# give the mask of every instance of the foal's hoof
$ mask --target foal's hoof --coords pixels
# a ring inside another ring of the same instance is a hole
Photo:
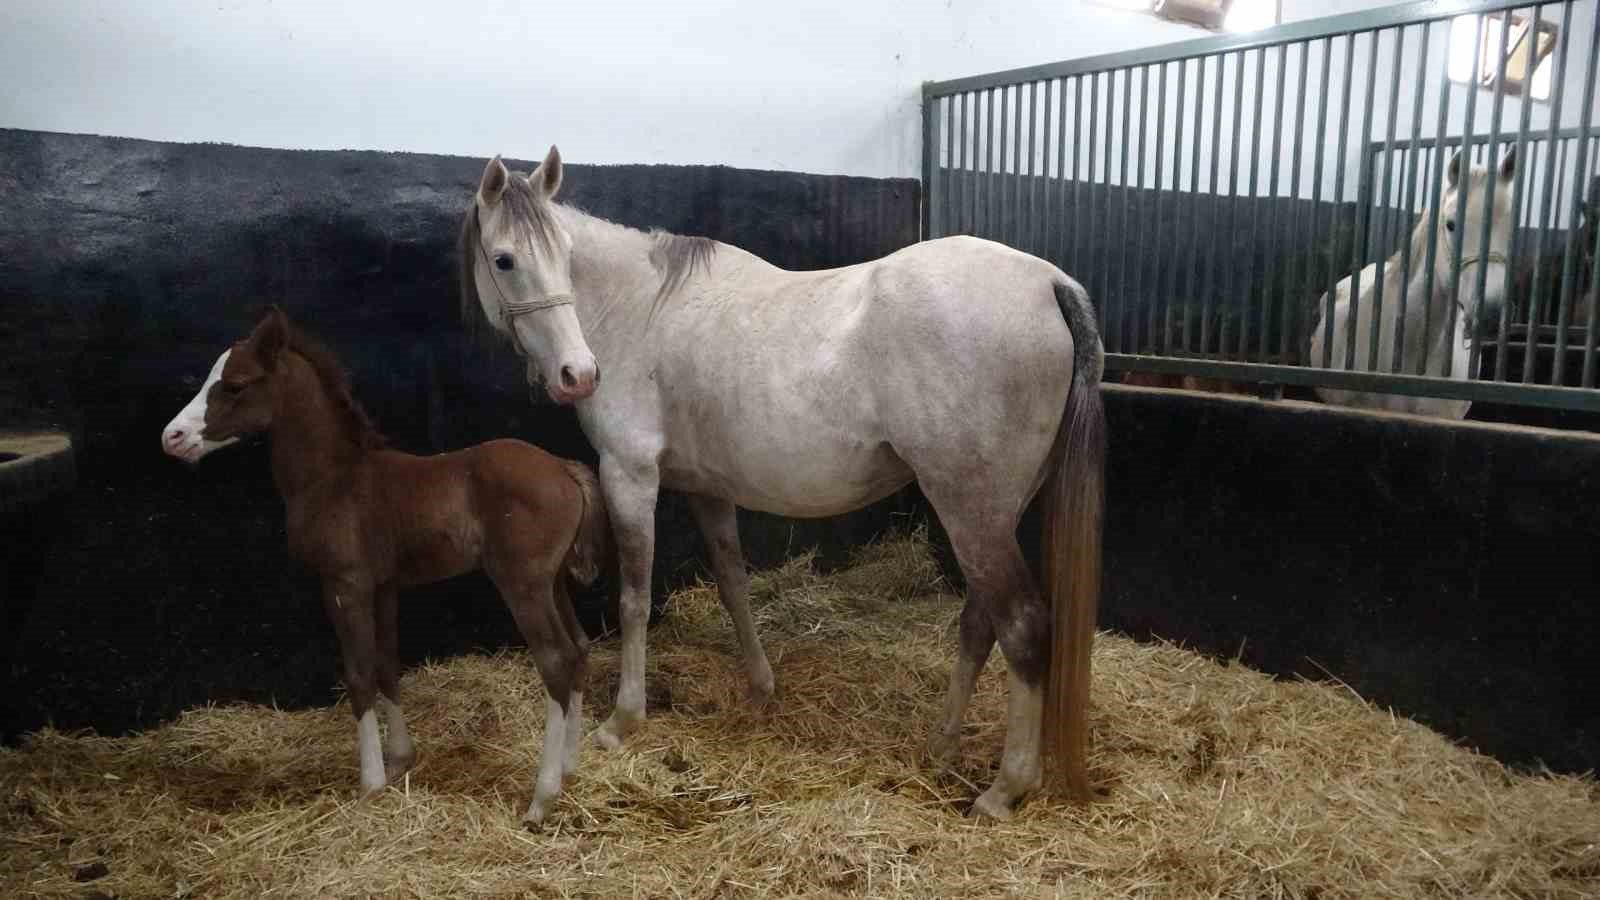
[[[405,756],[385,759],[385,773],[388,783],[395,783],[413,768],[415,763],[415,754]]]
[[[541,804],[536,800],[527,810],[521,818],[521,823],[524,829],[536,833],[542,830],[543,823],[549,812],[549,807],[553,805],[553,801]]]

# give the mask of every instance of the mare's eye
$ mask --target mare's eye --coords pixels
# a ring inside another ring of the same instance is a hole
[[[502,271],[508,271],[512,270],[514,266],[512,257],[506,254],[497,254],[494,259],[496,268]]]
[[[1454,219],[1447,219],[1445,223],[1446,230],[1452,233],[1456,230],[1456,224]]]

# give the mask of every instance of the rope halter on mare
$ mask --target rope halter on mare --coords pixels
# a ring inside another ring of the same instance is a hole
[[[1463,321],[1466,319],[1466,308],[1459,298],[1459,284],[1462,273],[1472,266],[1482,263],[1497,263],[1509,267],[1509,261],[1505,254],[1495,251],[1491,251],[1485,254],[1463,256],[1456,274],[1456,283],[1454,304]],[[1468,327],[1462,342],[1463,349],[1470,347],[1473,333],[1476,329],[1476,323],[1467,323]]]
[[[574,304],[574,296],[571,292],[553,293],[531,300],[511,300],[499,285],[495,267],[490,260],[481,238],[482,232],[480,212],[475,204],[473,214],[478,223],[479,238],[476,242],[500,299],[500,317],[503,326],[511,337],[513,344],[524,356],[528,354],[514,328],[515,318],[540,310]]]

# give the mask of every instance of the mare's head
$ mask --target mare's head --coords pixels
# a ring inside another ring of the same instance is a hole
[[[463,315],[476,316],[471,304],[476,304],[494,328],[509,337],[519,353],[526,358],[529,384],[543,384],[553,400],[568,405],[593,394],[600,380],[599,368],[586,342],[574,309],[571,270],[572,239],[560,221],[553,200],[562,182],[562,162],[554,146],[543,162],[528,176],[510,172],[497,156],[487,164],[474,199],[465,216],[460,241]]]
[[[1453,265],[1456,246],[1461,248],[1460,284],[1455,296],[1463,308],[1466,323],[1473,323],[1485,315],[1498,320],[1498,311],[1505,297],[1510,245],[1514,227],[1511,205],[1516,161],[1514,147],[1493,170],[1482,166],[1470,166],[1463,172],[1459,151],[1449,163],[1447,191],[1441,201],[1434,266],[1436,289],[1448,293],[1457,278]],[[1481,297],[1477,292],[1481,267],[1486,277]],[[1487,241],[1483,229],[1486,216],[1490,217]]]

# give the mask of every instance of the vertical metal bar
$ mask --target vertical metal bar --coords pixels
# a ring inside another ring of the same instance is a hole
[[[1491,108],[1491,126],[1485,163],[1494,182],[1500,179],[1499,160],[1507,154],[1500,145],[1501,131],[1501,118],[1505,95],[1504,86],[1509,40],[1511,11],[1504,11],[1500,20],[1500,39],[1497,57],[1493,102]],[[1482,345],[1478,323],[1474,322],[1470,331],[1471,339],[1468,367],[1471,377],[1476,378],[1480,370]],[[1485,249],[1489,246],[1495,204],[1487,202],[1478,246]],[[1488,266],[1480,264],[1477,271],[1476,294],[1481,304],[1487,288]],[[1507,324],[1507,313],[1511,299],[1508,293],[1502,300],[1498,327],[1503,334]],[[1514,268],[1510,261],[1515,259],[1514,254],[1509,256],[1505,267],[1508,273]],[[1514,216],[1509,225],[1514,240],[1517,225]],[[1482,319],[1481,309],[1476,319]]]
[[[1008,120],[1011,104],[1011,85],[1001,87],[1000,95],[998,132],[999,131],[997,218],[995,224],[994,240],[1010,244],[1011,223],[1014,213],[1009,203],[1010,188],[1012,175],[1007,166],[1008,140],[1011,134]]]
[[[1115,97],[1116,71],[1108,73],[1106,81],[1105,131],[1104,136],[1104,182],[1103,186],[1104,208],[1100,221],[1109,225],[1112,213],[1112,198],[1111,185],[1113,174],[1113,153],[1115,118]],[[1109,308],[1111,301],[1112,274],[1110,267],[1111,252],[1109,235],[1102,232],[1098,268],[1102,285],[1100,309],[1101,335],[1105,336],[1110,325]]]
[[[1295,128],[1290,175],[1290,190],[1291,208],[1299,202],[1299,187],[1304,129],[1306,93],[1311,41],[1302,42],[1298,88],[1296,102]],[[1290,336],[1296,330],[1294,297],[1289,292],[1289,286],[1294,284],[1293,269],[1292,265],[1286,267],[1285,291],[1281,299],[1280,332],[1280,352],[1287,360],[1290,352]],[[1302,265],[1310,266],[1307,259]]]
[[[1460,155],[1465,171],[1465,181],[1459,180],[1456,187],[1458,193],[1455,231],[1451,236],[1450,243],[1452,247],[1450,301],[1446,311],[1444,351],[1441,373],[1444,377],[1452,376],[1456,341],[1455,337],[1460,289],[1462,256],[1464,243],[1462,232],[1465,227],[1470,202],[1473,135],[1475,130],[1476,78],[1480,69],[1484,16],[1475,16],[1471,73],[1474,79],[1474,89],[1468,91],[1464,117]],[[1475,330],[1479,315],[1478,304],[1475,300],[1472,314],[1465,325],[1470,336]],[[1484,185],[1486,206],[1492,206],[1493,183]],[[1480,253],[1486,251],[1487,247],[1480,247]],[[1462,200],[1464,188],[1467,201]],[[1469,370],[1467,378],[1471,378],[1473,373]],[[1448,70],[1444,76],[1448,84]]]
[[[1230,145],[1230,168],[1228,192],[1226,196],[1228,219],[1226,228],[1227,242],[1220,257],[1223,268],[1223,305],[1219,305],[1220,326],[1219,351],[1221,358],[1228,358],[1230,326],[1236,314],[1243,315],[1235,293],[1236,257],[1234,237],[1237,233],[1239,204],[1240,156],[1240,141],[1242,126],[1243,98],[1243,86],[1245,79],[1245,53],[1234,53],[1235,67],[1232,135]],[[1213,258],[1218,258],[1216,246],[1219,239],[1218,228],[1213,231]]]
[[[1446,23],[1444,52],[1440,70],[1439,102],[1435,135],[1437,140],[1430,170],[1431,196],[1423,296],[1422,357],[1416,367],[1416,374],[1425,376],[1431,347],[1426,338],[1431,332],[1431,319],[1434,305],[1439,228],[1443,195],[1444,174],[1448,165],[1445,138],[1451,95],[1451,88],[1448,73],[1449,59],[1453,41],[1453,30]],[[1475,95],[1475,89],[1468,94]]]
[[[1383,237],[1375,253],[1374,293],[1372,300],[1370,339],[1366,369],[1375,372],[1379,367],[1379,343],[1381,331],[1383,296],[1385,280],[1384,268],[1393,243],[1390,237],[1390,226],[1397,217],[1390,203],[1391,190],[1400,195],[1400,190],[1393,180],[1394,175],[1395,139],[1398,121],[1400,86],[1406,27],[1395,28],[1395,44],[1391,66],[1391,87],[1384,150],[1384,174],[1377,208],[1382,210],[1385,218],[1380,231]],[[1363,259],[1358,255],[1350,291],[1353,296],[1358,295]],[[1347,319],[1347,329],[1354,335],[1358,321],[1353,304]],[[1354,370],[1358,368],[1352,354],[1347,368]],[[1406,166],[1402,165],[1400,175],[1404,176]],[[1426,35],[1427,25],[1422,31]]]
[[[1266,59],[1266,47],[1256,50],[1256,62],[1254,90],[1255,110],[1251,121],[1249,209],[1258,211],[1261,152],[1261,128],[1263,112]],[[1255,289],[1255,259],[1258,254],[1260,214],[1251,214],[1250,219],[1250,239],[1245,257],[1244,289],[1242,298],[1244,305],[1240,315],[1240,329],[1239,348],[1241,361],[1249,361],[1250,328],[1252,320],[1252,299]],[[1260,292],[1264,303],[1267,293],[1264,289]]]
[[[1539,326],[1542,322],[1542,272],[1546,241],[1546,225],[1552,218],[1555,175],[1559,166],[1558,137],[1565,83],[1573,0],[1563,2],[1563,19],[1552,63],[1556,66],[1552,83],[1552,99],[1548,131],[1549,159],[1546,169],[1537,243],[1539,249],[1534,261],[1532,310],[1524,355],[1523,383],[1532,382]],[[1536,39],[1538,22],[1534,22],[1535,31],[1530,36],[1530,40]]]
[[[1412,159],[1416,161],[1407,174],[1404,210],[1406,214],[1402,243],[1402,269],[1401,290],[1396,311],[1391,372],[1399,373],[1402,365],[1404,333],[1409,291],[1412,233],[1416,225],[1410,221],[1414,214],[1417,172],[1421,167],[1419,148],[1427,61],[1432,27],[1428,22],[1421,25],[1422,37],[1418,58],[1413,108],[1413,127],[1410,145]]]
[[[920,214],[922,235],[924,239],[933,238],[932,201],[934,195],[937,170],[935,157],[937,136],[935,121],[935,110],[938,98],[929,97],[924,100],[922,112],[923,116],[923,173],[922,186],[923,194]]]
[[[1040,148],[1041,160],[1041,179],[1043,183],[1043,197],[1040,209],[1041,220],[1037,253],[1041,258],[1050,259],[1055,229],[1059,227],[1057,221],[1054,185],[1050,177],[1051,137],[1053,133],[1062,131],[1064,127],[1062,119],[1055,119],[1055,129],[1051,128],[1051,111],[1055,104],[1056,80],[1052,79],[1046,81],[1046,96],[1043,106],[1044,130]],[[1055,144],[1060,143],[1059,136]]]
[[[1019,82],[1015,86],[1015,97],[1009,108],[1012,125],[1010,134],[1011,142],[1011,165],[1008,175],[1008,191],[1010,202],[1010,208],[1007,220],[1007,234],[1005,240],[1011,246],[1020,249],[1023,216],[1021,210],[1022,195],[1021,190],[1022,179],[1021,154],[1023,141],[1022,132],[1023,85]]]
[[[938,207],[939,223],[938,232],[940,236],[951,234],[952,206],[951,198],[954,190],[954,151],[955,129],[954,125],[955,99],[953,95],[943,98],[941,121],[943,126],[945,147],[943,170],[945,174],[940,202]]]
[[[1201,302],[1200,353],[1210,354],[1212,298],[1216,291],[1216,233],[1218,229],[1219,208],[1223,200],[1219,187],[1224,77],[1226,66],[1226,55],[1217,55],[1216,59],[1216,72],[1213,91],[1212,137],[1210,177],[1208,184],[1211,196],[1209,222],[1210,237],[1208,258],[1205,267],[1205,282],[1202,289]]]
[[[1127,284],[1128,280],[1127,259],[1128,236],[1132,233],[1129,227],[1130,200],[1131,192],[1129,182],[1129,160],[1131,148],[1130,133],[1133,69],[1123,69],[1123,78],[1121,133],[1121,159],[1118,179],[1122,196],[1119,234],[1122,239],[1117,241],[1118,257],[1115,272],[1117,279],[1116,294],[1108,296],[1107,301],[1114,304],[1114,346],[1118,352],[1126,352],[1125,339],[1122,328],[1127,302]]]
[[[1323,343],[1323,368],[1327,368],[1330,361],[1332,342],[1333,295],[1337,279],[1336,249],[1337,243],[1338,206],[1343,200],[1346,148],[1348,137],[1349,103],[1353,76],[1356,34],[1352,33],[1345,36],[1346,52],[1344,62],[1344,74],[1339,106],[1339,136],[1335,157],[1335,184],[1329,213],[1330,237],[1328,264],[1328,285],[1323,322],[1330,327]],[[1331,42],[1325,45],[1324,72],[1329,71],[1328,58],[1332,51]],[[1320,161],[1317,167],[1317,179],[1319,186],[1322,180]],[[1329,86],[1324,76],[1323,91],[1326,99]],[[1324,142],[1326,133],[1322,125],[1318,126]],[[1376,46],[1376,32],[1371,38]],[[1325,110],[1319,119],[1326,120]],[[1367,113],[1370,119],[1370,103]],[[1312,295],[1313,288],[1306,293]]]
[[[1515,147],[1516,159],[1512,206],[1512,260],[1519,258],[1523,220],[1522,198],[1526,181],[1536,169],[1531,163],[1527,142],[1532,104],[1527,96],[1523,96],[1521,103],[1517,140]],[[1506,266],[1504,297],[1508,300],[1502,312],[1497,341],[1495,381],[1505,381],[1508,367],[1509,308],[1515,282],[1513,266]],[[1535,24],[1541,19],[1543,6],[1535,5],[1528,20]],[[1501,26],[1508,29],[1511,23],[1509,14]],[[1536,34],[1531,37],[1536,40]]]
[[[1073,131],[1071,165],[1072,177],[1071,199],[1072,215],[1072,225],[1063,241],[1063,253],[1068,271],[1076,271],[1081,258],[1078,252],[1079,236],[1082,231],[1082,210],[1079,137],[1082,131],[1082,111],[1083,75],[1074,76]]]
[[[1600,154],[1596,154],[1595,171],[1591,174],[1590,155],[1587,151],[1594,109],[1593,105],[1596,81],[1600,74],[1596,67],[1600,62],[1600,9],[1597,9],[1593,20],[1580,125],[1580,146],[1579,157],[1584,176],[1577,183],[1577,208],[1587,201],[1589,178],[1600,176]],[[1595,368],[1596,295],[1600,288],[1600,250],[1592,258],[1597,265],[1590,266],[1589,276],[1591,285],[1586,321],[1581,386],[1592,386]],[[1568,231],[1574,235],[1570,242],[1581,256],[1584,250],[1582,236],[1575,223]],[[1570,250],[1563,284],[1575,280],[1571,276],[1572,261]],[[1568,291],[1563,300],[1564,305],[1570,306],[1583,297],[1572,297]],[[1600,223],[1595,223],[1596,242],[1600,244]],[[1558,344],[1558,365],[1564,353]],[[1599,209],[1589,215],[1600,214]]]
[[[1066,222],[1066,210],[1067,160],[1066,147],[1069,134],[1075,134],[1076,128],[1069,129],[1067,118],[1067,82],[1063,77],[1060,81],[1058,105],[1057,180],[1055,187],[1056,202],[1052,218],[1060,238],[1050,244],[1054,253],[1053,262],[1065,271],[1068,265],[1065,249],[1069,231]]]
[[[1200,210],[1201,200],[1200,181],[1201,169],[1200,150],[1202,146],[1203,122],[1203,113],[1205,106],[1205,71],[1209,56],[1196,59],[1197,71],[1195,80],[1196,100],[1193,123],[1195,148],[1191,162],[1190,215],[1191,223],[1190,264],[1186,267],[1190,274],[1188,288],[1185,292],[1182,329],[1184,352],[1194,352],[1191,340],[1191,320],[1192,302],[1199,299],[1201,268],[1203,264],[1200,255]]]
[[[965,172],[967,143],[966,122],[966,91],[952,98],[952,102],[956,104],[956,115],[954,131],[956,135],[956,153],[951,162],[957,177],[952,190],[954,211],[952,223],[952,233],[961,233],[965,231],[964,217],[965,207],[966,181],[967,177]]]
[[[1156,231],[1154,241],[1148,245],[1158,248],[1166,246],[1161,233],[1163,219],[1161,214],[1163,197],[1165,162],[1165,128],[1168,62],[1163,61],[1158,68],[1158,93],[1154,172],[1155,178],[1152,219]],[[1162,305],[1163,270],[1164,254],[1158,249],[1152,256],[1151,263],[1152,269],[1150,282],[1154,287],[1145,300],[1148,306],[1149,330],[1148,348],[1157,353],[1163,336],[1158,335],[1157,314]]]
[[[1277,284],[1277,249],[1280,236],[1277,227],[1278,188],[1280,173],[1283,112],[1287,82],[1288,44],[1278,46],[1278,68],[1272,120],[1271,168],[1268,186],[1267,231],[1269,242],[1273,250],[1267,256],[1268,263],[1263,284],[1264,293],[1261,314],[1261,345],[1260,363],[1270,362],[1270,324],[1274,297],[1282,298],[1283,292]]]
[[[1167,355],[1172,355],[1174,330],[1172,320],[1173,300],[1179,287],[1178,274],[1182,266],[1182,249],[1178,223],[1182,215],[1178,211],[1182,204],[1181,176],[1185,143],[1184,136],[1184,105],[1186,98],[1186,76],[1188,65],[1187,60],[1178,60],[1178,78],[1175,96],[1175,128],[1173,178],[1174,198],[1174,213],[1171,217],[1173,224],[1171,245],[1174,257],[1170,266],[1171,280],[1163,294],[1163,319],[1164,341],[1163,352]]]
[[[1100,73],[1094,73],[1090,82],[1090,105],[1089,109],[1090,121],[1087,160],[1087,174],[1085,179],[1088,196],[1087,202],[1091,207],[1089,211],[1093,219],[1096,185],[1095,176],[1098,127],[1098,109]],[[1104,301],[1103,292],[1097,278],[1100,273],[1090,270],[1085,281],[1089,285],[1098,314],[1098,325],[1104,334]],[[1084,234],[1083,258],[1087,260],[1092,258],[1094,247],[1090,235]]]
[[[1311,232],[1311,246],[1315,247],[1319,242],[1319,225],[1321,221],[1323,167],[1326,142],[1327,121],[1332,92],[1329,81],[1331,69],[1332,38],[1322,38],[1322,65],[1319,83],[1318,117],[1313,162],[1311,211],[1308,220]],[[1302,298],[1314,298],[1316,294],[1316,259],[1308,254],[1304,259],[1305,271],[1305,285],[1300,294]],[[1309,356],[1309,346],[1305,336],[1298,327],[1294,334],[1297,347],[1305,347]],[[1304,364],[1313,365],[1309,358]]]
[[[1036,82],[1028,82],[1027,87],[1026,144],[1022,138],[1022,130],[1018,131],[1018,153],[1023,158],[1017,172],[1018,182],[1018,208],[1019,212],[1017,248],[1032,253],[1032,228],[1034,197],[1033,190],[1034,145],[1037,141],[1036,112]],[[1021,112],[1021,85],[1019,85],[1019,115]]]
[[[1148,126],[1148,108],[1147,104],[1149,69],[1147,65],[1140,68],[1140,85],[1137,104],[1139,111],[1139,131],[1135,179],[1132,188],[1124,187],[1133,198],[1136,224],[1134,230],[1139,234],[1139,247],[1152,246],[1145,234],[1146,217],[1143,212],[1143,202],[1142,198]],[[1141,351],[1139,302],[1148,302],[1143,290],[1145,265],[1134,266],[1134,289],[1124,300],[1125,313],[1132,319],[1132,336],[1131,347],[1127,346],[1129,342],[1124,340],[1125,352],[1137,353]],[[1127,266],[1127,253],[1124,249],[1124,266]]]
[[[1351,218],[1352,266],[1350,270],[1350,294],[1347,310],[1347,336],[1343,368],[1355,370],[1355,326],[1359,320],[1360,271],[1363,267],[1363,251],[1370,222],[1372,203],[1371,185],[1372,157],[1369,146],[1376,95],[1378,53],[1382,31],[1371,31],[1367,68],[1367,85],[1362,123],[1358,142],[1362,155],[1358,180],[1358,202]],[[1330,264],[1329,312],[1324,319],[1325,343],[1331,345],[1334,336],[1333,319],[1331,312],[1338,281],[1337,267]],[[1341,160],[1337,169],[1343,173],[1344,127],[1341,123]],[[1351,64],[1347,57],[1347,68]]]

